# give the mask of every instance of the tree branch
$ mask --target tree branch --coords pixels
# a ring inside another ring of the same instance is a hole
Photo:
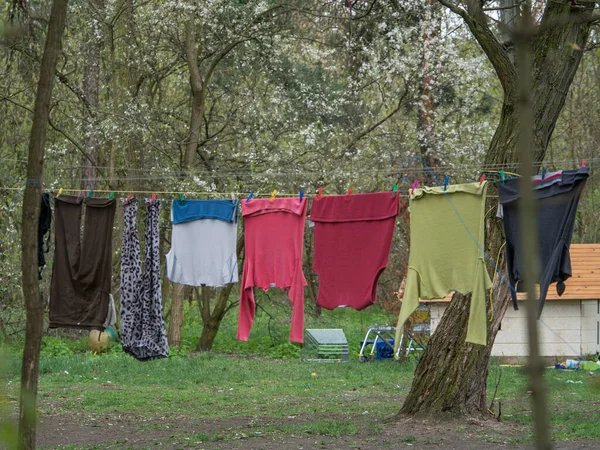
[[[353,147],[360,140],[366,136],[374,130],[380,126],[392,117],[400,110],[402,104],[408,93],[408,87],[405,87],[405,89],[399,100],[397,105],[395,109],[390,112],[385,116],[381,119],[375,123],[371,125],[354,137],[346,147],[347,150]]]
[[[485,16],[478,2],[469,1],[469,12],[460,7],[448,0],[438,0],[438,2],[454,13],[462,17],[471,32],[492,64],[498,76],[504,91],[505,95],[515,95],[516,75],[515,67],[509,58],[507,53],[485,21]]]

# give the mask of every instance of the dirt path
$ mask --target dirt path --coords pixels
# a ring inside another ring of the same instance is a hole
[[[480,422],[476,420],[440,422],[435,423],[409,419],[390,424],[382,423],[371,418],[339,415],[328,419],[343,420],[361,431],[353,434],[333,433],[311,434],[308,424],[327,418],[312,416],[295,416],[284,419],[278,418],[255,417],[202,421],[193,421],[185,417],[178,417],[146,419],[134,416],[118,415],[93,419],[58,414],[43,417],[38,438],[38,447],[43,448],[57,448],[70,444],[72,448],[102,448],[113,449],[130,448],[179,449],[186,448],[209,449],[253,449],[276,450],[299,449],[391,449],[406,448],[483,450],[500,448],[521,449],[532,448],[526,444],[510,444],[509,440],[526,436],[527,430],[521,425],[491,421]],[[596,449],[600,447],[600,441],[585,440],[556,443],[555,449]]]

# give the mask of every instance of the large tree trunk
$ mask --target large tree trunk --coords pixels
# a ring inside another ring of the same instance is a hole
[[[488,321],[487,347],[465,343],[470,298],[455,294],[416,369],[412,387],[399,414],[437,415],[449,412],[452,416],[468,414],[486,414],[486,384],[491,350],[502,319],[510,302],[509,289],[502,274],[497,274],[492,291],[492,308],[487,308]],[[548,144],[581,58],[590,29],[589,15],[595,6],[591,4],[571,10],[571,1],[559,0],[547,3],[539,32],[533,44],[532,72],[533,76],[532,88],[534,145],[532,150],[534,163],[543,161]],[[519,161],[518,150],[517,83],[516,71],[508,54],[489,29],[476,2],[469,2],[471,9],[467,12],[448,0],[437,0],[462,17],[490,60],[498,75],[504,90],[504,101],[499,124],[485,159],[485,165],[499,164],[516,169]],[[500,221],[492,217],[486,224],[486,248],[489,259],[499,258],[498,271],[504,272],[503,254],[498,255],[504,239]],[[495,270],[488,264],[491,273]]]
[[[40,293],[37,267],[38,259],[38,221],[40,210],[41,182],[43,173],[44,153],[50,106],[56,67],[66,20],[68,0],[54,0],[50,15],[43,57],[41,64],[29,145],[27,176],[28,182],[24,192],[22,222],[22,284],[27,318],[25,344],[22,364],[19,421],[19,444],[22,449],[34,449],[36,442],[36,401],[38,384],[39,362],[43,325],[44,301]]]

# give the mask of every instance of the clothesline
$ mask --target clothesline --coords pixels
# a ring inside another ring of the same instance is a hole
[[[197,169],[195,170],[187,170],[169,169],[178,175],[209,174],[216,174],[246,176],[260,176],[265,175],[278,176],[301,175],[344,174],[383,173],[394,175],[400,170],[421,173],[427,173],[430,169],[423,167],[412,167],[405,162],[399,165],[383,168],[344,170],[346,169],[297,171],[292,170],[283,172],[252,172],[242,169],[231,171]],[[520,168],[520,163],[514,163],[510,164],[502,163],[480,164],[460,164],[435,168],[434,170],[440,172],[454,172],[463,171],[468,168],[479,171],[506,169],[506,170]],[[569,164],[580,165],[583,159],[571,159],[556,161],[533,163],[530,167],[538,167],[559,165],[564,166]],[[49,162],[44,164],[45,167],[55,167],[77,169],[88,167],[90,165],[78,164],[68,165]],[[130,172],[148,172],[148,168],[112,168],[119,171],[124,170]],[[27,163],[27,159],[20,159],[2,158],[0,161],[17,162]],[[600,158],[584,158],[589,164],[600,163]],[[110,166],[94,166],[98,169],[110,169]]]
[[[259,197],[268,197],[272,196],[272,193],[248,192],[211,192],[189,191],[165,191],[135,190],[131,191],[125,190],[111,190],[101,189],[99,190],[94,190],[94,193],[119,194],[139,194],[150,195],[154,194],[159,195],[193,195],[197,196],[208,195],[206,196],[215,195],[226,196],[231,197],[231,195],[242,197],[246,197],[252,193],[254,198]],[[277,192],[277,197],[297,197],[300,193],[283,193]],[[6,187],[0,187],[0,190],[18,191],[22,191],[24,188]],[[63,192],[69,192],[76,193],[89,191],[80,189],[63,189]],[[401,197],[408,198],[409,194],[400,194],[396,191],[395,195]],[[343,195],[353,195],[351,194],[322,194],[322,196]],[[498,195],[487,195],[486,198],[498,198]],[[318,194],[309,194],[305,197],[316,197]]]

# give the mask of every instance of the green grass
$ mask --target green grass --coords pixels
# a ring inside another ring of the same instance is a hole
[[[322,364],[301,362],[292,345],[287,342],[288,327],[272,319],[270,333],[267,326],[268,316],[259,315],[249,342],[244,344],[232,339],[234,321],[225,322],[215,345],[215,352],[189,354],[199,330],[186,323],[185,345],[166,359],[141,363],[123,353],[117,344],[108,354],[94,355],[85,351],[85,339],[73,342],[57,338],[45,338],[40,367],[39,406],[43,415],[72,417],[84,424],[98,417],[117,422],[123,417],[133,418],[129,426],[139,433],[166,433],[161,441],[177,448],[195,447],[195,442],[207,443],[259,437],[313,437],[325,447],[329,441],[346,436],[377,442],[384,426],[380,421],[397,413],[412,382],[415,362],[400,363],[393,361],[363,363],[357,362],[358,345],[369,325],[385,322],[383,313],[365,317],[350,309],[324,313],[320,319],[309,319],[307,327],[343,327],[354,349],[352,361],[345,363]],[[549,369],[546,373],[553,439],[559,440],[600,439],[600,374],[591,375],[586,372],[568,372]],[[531,442],[531,411],[526,376],[522,368],[500,366],[492,362],[489,369],[488,388],[489,403],[500,375],[495,405],[502,404],[502,420],[517,425],[519,431],[509,437],[500,431],[486,430],[481,439],[490,442]],[[0,415],[14,408],[17,403],[20,372],[20,351],[15,347],[5,349],[0,368]],[[189,423],[217,423],[216,430],[171,432],[173,424]],[[124,443],[116,440],[110,443],[69,446],[61,448],[127,448]],[[426,441],[407,431],[397,439],[406,443]],[[218,424],[236,422],[221,429]],[[256,425],[248,424],[251,417],[257,420]],[[277,352],[280,359],[268,357]]]

